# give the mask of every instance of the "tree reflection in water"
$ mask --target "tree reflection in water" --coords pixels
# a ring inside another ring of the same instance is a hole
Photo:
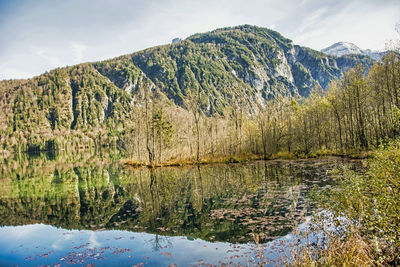
[[[300,161],[292,162],[284,161],[256,162],[241,164],[217,164],[200,166],[128,169],[100,158],[92,157],[70,163],[56,157],[50,159],[40,156],[33,159],[21,159],[4,163],[1,170],[0,187],[0,224],[3,226],[41,223],[69,229],[87,229],[91,230],[112,229],[151,233],[155,233],[154,249],[158,250],[160,245],[159,238],[164,239],[168,236],[184,236],[211,241],[224,241],[232,243],[265,242],[287,234],[310,213],[311,208],[305,197],[308,190],[314,186],[330,186],[333,182],[325,172],[343,162],[337,159]]]

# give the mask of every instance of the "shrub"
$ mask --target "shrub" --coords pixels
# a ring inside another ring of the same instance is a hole
[[[348,244],[350,237],[354,237],[356,232],[361,234],[359,240],[364,240],[373,246],[374,256],[376,264],[392,265],[396,265],[400,264],[400,140],[395,140],[379,148],[368,161],[365,161],[363,170],[359,171],[355,171],[350,169],[343,169],[338,171],[339,183],[336,189],[317,192],[314,196],[316,203],[333,215],[335,225],[340,227],[345,217],[350,223],[345,232],[336,232],[336,236],[329,239],[328,243],[336,244],[336,246]],[[324,247],[317,253],[315,258],[322,257],[328,248]]]

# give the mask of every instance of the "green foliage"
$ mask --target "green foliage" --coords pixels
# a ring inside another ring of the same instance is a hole
[[[343,217],[351,221],[352,226],[362,233],[363,237],[378,243],[377,253],[379,258],[382,252],[387,254],[385,259],[380,259],[386,262],[399,262],[400,242],[400,201],[399,197],[400,193],[400,140],[395,140],[381,147],[375,151],[373,157],[367,161],[364,172],[358,172],[353,170],[347,169],[342,170],[337,173],[339,181],[338,189],[323,191],[316,194],[316,198],[318,205],[334,213],[335,222],[339,224],[343,224]]]
[[[153,126],[156,130],[157,135],[161,138],[163,143],[167,146],[170,146],[171,144],[173,133],[173,126],[172,124],[164,114],[162,109],[158,109],[154,115],[153,116],[152,120]]]

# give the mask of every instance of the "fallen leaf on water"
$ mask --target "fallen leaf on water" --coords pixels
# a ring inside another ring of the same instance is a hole
[[[171,257],[171,253],[165,252],[161,252],[160,255],[164,255],[168,257]]]

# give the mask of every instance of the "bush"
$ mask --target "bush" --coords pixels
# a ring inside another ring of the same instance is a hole
[[[353,236],[354,232],[359,232],[361,237],[374,246],[376,264],[385,264],[396,265],[400,264],[400,140],[395,140],[386,145],[379,148],[368,161],[364,162],[364,168],[361,172],[348,169],[344,169],[338,172],[340,179],[338,189],[327,191],[319,192],[314,196],[318,204],[324,209],[332,212],[336,225],[338,226],[344,221],[340,218],[347,218],[351,224],[346,233],[337,234],[342,242],[347,242],[349,236]]]
[[[377,237],[385,240],[390,243],[393,243],[400,248],[400,155],[400,141],[394,141],[386,147],[381,147],[366,164],[366,172],[361,175],[351,171],[346,171],[344,179],[345,186],[343,191],[344,195],[341,198],[342,205],[337,207],[339,211],[343,213],[348,217],[354,220],[359,224],[365,235],[372,237]]]

